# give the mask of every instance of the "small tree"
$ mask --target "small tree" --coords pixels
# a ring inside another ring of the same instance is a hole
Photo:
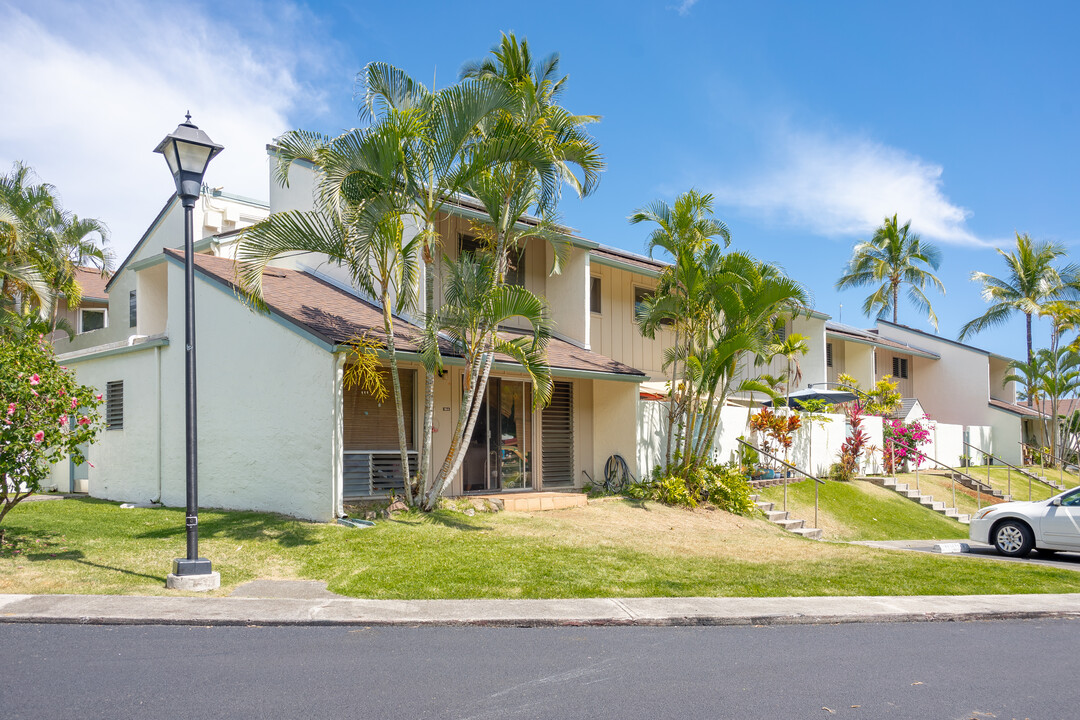
[[[78,384],[71,370],[57,364],[50,345],[41,334],[26,332],[0,334],[0,523],[13,507],[40,488],[41,481],[49,475],[52,464],[69,455],[77,465],[87,461],[80,446],[91,443],[103,424],[97,409],[103,400],[92,388]],[[4,531],[0,527],[0,540]]]

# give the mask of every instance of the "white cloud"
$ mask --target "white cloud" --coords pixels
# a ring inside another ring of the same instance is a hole
[[[674,9],[679,15],[684,17],[688,15],[691,8],[700,0],[682,0],[682,2],[677,5],[672,6],[668,6],[668,9]]]
[[[191,111],[193,121],[226,149],[208,170],[207,183],[236,193],[266,199],[269,184],[265,144],[289,127],[289,113],[308,93],[296,79],[294,55],[285,47],[268,43],[252,46],[225,22],[202,15],[197,6],[187,4],[180,14],[174,5],[117,4],[37,5],[34,16],[0,3],[0,26],[5,28],[0,47],[0,93],[6,104],[0,129],[0,172],[7,172],[13,160],[23,160],[57,188],[66,206],[81,215],[102,218],[112,230],[113,248],[122,260],[174,189],[162,158],[151,151]]]
[[[942,167],[901,150],[865,139],[828,137],[824,135],[782,131],[773,140],[774,157],[765,171],[742,182],[720,186],[715,192],[719,202],[772,216],[822,235],[866,235],[882,224],[883,218],[897,213],[901,224],[910,218],[913,230],[926,239],[959,245],[984,246],[989,244],[971,232],[967,225],[970,212],[952,202],[943,192]]]

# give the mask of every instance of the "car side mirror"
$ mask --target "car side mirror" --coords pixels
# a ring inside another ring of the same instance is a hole
[[[1051,505],[1056,506],[1061,506],[1061,499],[1059,498],[1053,498],[1051,501]]]

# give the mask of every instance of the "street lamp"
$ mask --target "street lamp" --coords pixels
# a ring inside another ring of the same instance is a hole
[[[166,577],[168,588],[191,590],[207,590],[217,588],[220,583],[220,575],[212,570],[210,559],[198,557],[197,443],[196,410],[196,372],[193,245],[193,212],[195,204],[201,193],[203,176],[210,161],[223,150],[222,146],[213,143],[205,133],[192,123],[188,112],[185,122],[180,124],[174,132],[164,138],[154,151],[163,154],[175,181],[177,194],[184,209],[185,229],[184,251],[185,293],[185,395],[186,429],[186,558],[173,559],[173,572]]]

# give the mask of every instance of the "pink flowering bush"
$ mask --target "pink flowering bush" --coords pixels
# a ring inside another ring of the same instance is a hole
[[[41,481],[48,477],[52,464],[70,456],[77,464],[86,461],[80,446],[91,443],[104,425],[98,409],[102,401],[92,388],[77,384],[72,371],[57,364],[50,344],[38,335],[27,334],[22,336],[0,335],[0,523],[13,507],[39,488]]]
[[[921,418],[906,424],[899,420],[883,420],[883,432],[885,444],[884,456],[886,472],[894,472],[896,468],[907,463],[913,463],[914,467],[919,468],[926,460],[926,456],[921,453],[925,445],[930,444],[930,433],[933,429],[933,424],[929,417],[925,415]]]

